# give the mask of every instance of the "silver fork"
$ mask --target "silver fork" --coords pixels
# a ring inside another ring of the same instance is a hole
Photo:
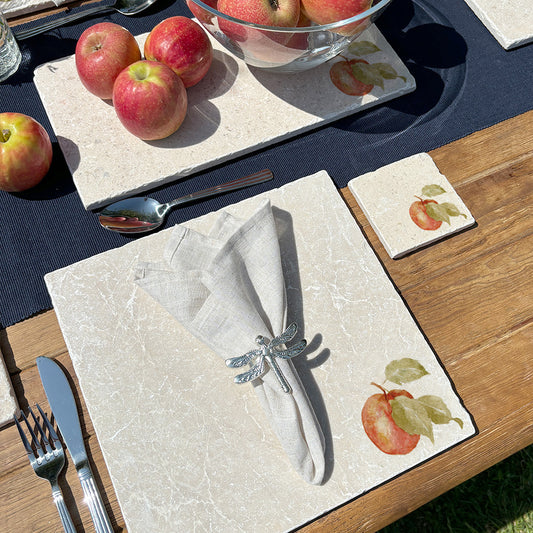
[[[60,441],[50,422],[38,405],[36,406],[49,433],[50,441],[46,436],[42,426],[38,421],[31,408],[29,410],[40,438],[36,435],[24,413],[21,411],[22,417],[26,424],[30,433],[35,449],[35,453],[23,430],[21,425],[14,415],[14,419],[31,464],[36,474],[40,477],[49,481],[51,485],[53,498],[59,513],[63,527],[66,533],[76,533],[71,517],[64,501],[63,495],[58,483],[58,476],[65,464],[65,454]],[[46,451],[43,450],[40,441],[42,441]]]

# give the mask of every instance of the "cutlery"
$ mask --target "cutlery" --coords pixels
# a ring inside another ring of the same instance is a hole
[[[101,12],[113,10],[119,12],[124,15],[129,16],[134,15],[144,10],[157,0],[116,0],[112,5],[100,5],[50,21],[26,30],[16,31],[13,32],[17,40],[21,41],[48,31],[55,28],[59,27]]]
[[[91,516],[97,533],[114,533],[104,506],[97,489],[89,463],[82,435],[76,404],[69,383],[65,374],[56,362],[46,357],[41,356],[36,359],[37,366],[46,395],[58,426],[75,465],[85,497],[84,501],[88,504]]]
[[[189,194],[164,204],[160,203],[150,197],[138,197],[130,198],[113,203],[98,213],[100,225],[109,230],[124,233],[142,233],[154,230],[163,223],[168,212],[174,207],[188,203],[198,199],[210,197],[222,193],[239,189],[264,182],[272,179],[273,175],[270,170],[266,169],[256,173],[219,185]]]
[[[71,517],[65,503],[61,489],[58,483],[58,476],[65,464],[65,456],[63,448],[59,439],[51,424],[39,405],[36,406],[49,433],[49,440],[46,436],[42,426],[38,421],[31,408],[29,410],[40,438],[36,435],[24,413],[21,412],[23,418],[30,433],[35,448],[35,452],[28,441],[19,421],[14,417],[19,433],[29,458],[31,465],[38,476],[49,481],[51,485],[53,498],[59,513],[65,533],[76,533]],[[41,445],[41,440],[46,450],[46,453]]]

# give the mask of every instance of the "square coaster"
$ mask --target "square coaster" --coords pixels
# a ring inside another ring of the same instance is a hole
[[[493,0],[465,0],[468,5],[476,15],[498,41],[504,49],[508,50],[533,41],[533,2],[530,0],[515,0],[511,1]]]
[[[468,209],[445,176],[441,174],[431,157],[426,153],[420,153],[360,176],[350,181],[348,186],[391,258],[398,258],[412,251],[473,225],[475,220]]]
[[[0,353],[0,427],[13,420],[13,415],[17,415],[19,410],[18,404],[16,398],[6,366],[1,351]]]

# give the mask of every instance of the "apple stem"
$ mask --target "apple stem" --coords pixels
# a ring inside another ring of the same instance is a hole
[[[11,135],[11,131],[8,129],[2,129],[1,132],[0,138],[0,142],[7,142],[9,139]]]
[[[387,399],[388,401],[388,391],[382,386],[374,382],[371,382],[371,385],[373,385],[379,388],[384,393],[386,401]]]

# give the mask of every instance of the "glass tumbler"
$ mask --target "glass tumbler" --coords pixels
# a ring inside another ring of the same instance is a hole
[[[0,8],[0,82],[5,80],[10,76],[16,72],[21,61],[21,53],[17,43],[4,15]]]

